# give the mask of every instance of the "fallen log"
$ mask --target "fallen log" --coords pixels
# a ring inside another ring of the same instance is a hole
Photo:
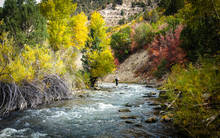
[[[176,97],[167,107],[169,110],[177,100],[179,97],[180,99],[180,97],[182,93],[180,90]]]
[[[220,113],[217,114],[212,116],[207,119],[206,121],[208,121],[207,125],[205,126],[207,127],[212,123],[219,117],[220,117]]]

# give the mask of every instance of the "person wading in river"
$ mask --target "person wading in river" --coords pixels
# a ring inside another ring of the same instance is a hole
[[[118,79],[115,75],[115,81],[117,87],[118,85]]]

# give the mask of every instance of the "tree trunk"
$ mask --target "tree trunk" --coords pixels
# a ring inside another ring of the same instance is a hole
[[[91,83],[90,87],[93,88],[94,88],[96,82],[98,77],[90,77],[90,83]]]

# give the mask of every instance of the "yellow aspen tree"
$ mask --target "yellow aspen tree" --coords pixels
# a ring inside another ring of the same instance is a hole
[[[82,12],[81,13],[76,15],[77,16],[73,16],[71,24],[72,40],[73,46],[79,48],[77,49],[82,49],[85,45],[86,40],[88,39],[88,35],[89,31],[87,26],[88,20],[86,15]]]
[[[107,35],[106,30],[105,22],[102,17],[98,12],[94,12],[91,16],[91,19],[89,27],[90,31],[89,38],[87,42],[86,47],[82,50],[83,52],[83,60],[82,58],[84,70],[90,75],[90,86],[93,87],[99,77],[102,77],[109,73],[110,73],[115,69],[114,60],[110,47],[110,40]]]
[[[41,4],[40,5],[42,14],[47,18],[48,26],[49,41],[52,48],[56,51],[60,49],[64,49],[69,47],[72,46],[72,42],[71,37],[72,37],[71,33],[70,28],[71,21],[73,17],[71,16],[74,14],[77,5],[75,4],[70,0],[43,0]]]

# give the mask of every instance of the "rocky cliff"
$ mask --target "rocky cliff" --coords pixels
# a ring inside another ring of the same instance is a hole
[[[157,3],[157,1],[147,0],[123,0],[123,4],[121,5],[116,5],[114,8],[114,5],[112,3],[107,5],[105,9],[99,10],[99,11],[104,18],[106,22],[107,26],[114,26],[118,25],[119,21],[122,19],[127,19],[132,16],[141,12],[145,10],[149,10],[156,7]],[[144,3],[144,6],[138,5],[138,3]]]

